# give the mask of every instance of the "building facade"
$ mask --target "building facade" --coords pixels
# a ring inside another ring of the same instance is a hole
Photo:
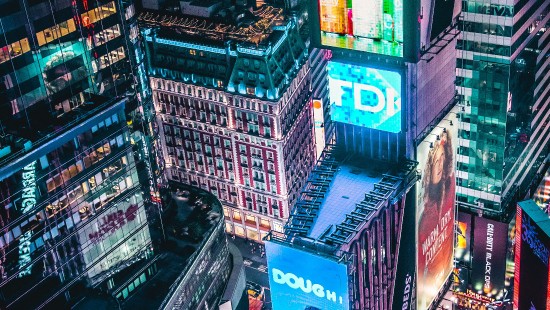
[[[550,2],[544,1],[509,1],[494,3],[483,3],[475,1],[464,1],[462,9],[462,36],[458,42],[459,58],[457,62],[457,90],[461,98],[463,109],[460,133],[461,145],[459,152],[457,182],[457,199],[459,207],[472,213],[477,213],[503,221],[509,220],[517,201],[524,197],[530,187],[538,182],[535,178],[536,173],[547,154],[550,135],[548,124],[548,72],[547,52],[549,47],[548,28]]]
[[[151,240],[128,128],[125,122],[124,101],[112,101],[100,102],[87,119],[79,120],[76,127],[71,121],[56,130],[52,138],[34,141],[11,135],[4,136],[4,150],[11,147],[11,153],[3,158],[1,181],[3,210],[1,216],[3,232],[1,239],[2,273],[2,305],[7,308],[41,308],[47,306],[66,307],[83,296],[89,287],[100,285],[125,267],[149,255]]]
[[[91,95],[101,95],[114,96],[123,95],[130,89],[134,82],[130,75],[132,71],[133,50],[131,42],[136,42],[138,31],[134,16],[135,12],[133,2],[106,1],[56,1],[55,5],[48,1],[3,1],[1,18],[2,30],[0,61],[2,80],[0,91],[2,92],[2,122],[5,127],[10,120],[26,120],[20,122],[25,126],[35,128],[35,119],[47,116],[56,117],[68,112],[89,100]],[[135,107],[136,103],[130,101],[128,109]]]
[[[150,171],[145,170],[147,158],[137,154],[149,132],[143,120],[149,109],[144,106],[142,89],[137,82],[141,54],[139,49],[137,20],[133,1],[21,1],[0,1],[0,125],[2,132],[2,149],[0,156],[2,205],[1,224],[3,233],[1,238],[2,258],[0,290],[2,308],[68,308],[97,289],[112,290],[123,284],[121,279],[134,267],[152,257],[152,241],[149,229]]]
[[[306,306],[335,309],[436,309],[449,287],[454,264],[453,257],[455,181],[455,166],[458,126],[455,83],[458,1],[374,1],[368,3],[356,1],[311,1],[309,18],[313,51],[311,55],[314,100],[325,100],[324,126],[331,139],[293,209],[281,240],[316,257],[308,263],[313,265],[316,259],[329,257],[341,265],[351,253],[355,260],[347,262],[347,297],[329,306],[321,301],[312,302],[299,296],[287,300],[273,309],[302,309]],[[333,292],[332,282],[323,280],[321,275],[296,262],[303,270],[281,265],[295,275],[319,283],[328,291]],[[284,292],[286,288],[277,286],[281,269],[269,268],[272,294]],[[267,252],[268,265],[273,257],[275,266],[279,263],[280,253]],[[435,173],[436,161],[443,170]],[[438,241],[433,243],[434,235],[438,235]]]
[[[487,222],[494,227],[493,238],[496,248],[512,249],[515,243],[509,237],[508,229],[497,229],[497,227],[507,227],[515,213],[517,202],[528,196],[542,178],[544,163],[549,151],[550,131],[548,124],[549,107],[548,82],[548,51],[550,44],[548,33],[550,3],[546,1],[511,1],[482,3],[474,1],[463,1],[460,28],[461,34],[457,44],[457,92],[461,102],[457,172],[457,205],[462,215],[465,234],[456,237],[468,240],[466,248],[459,250],[470,254],[457,258],[462,284],[457,287],[459,304],[468,305],[477,303],[481,300],[502,300],[512,284],[510,279],[513,268],[503,268],[496,266],[491,270],[490,284],[479,275],[475,258],[485,254],[478,244],[484,242],[483,232]],[[511,267],[514,258],[500,255]],[[485,217],[480,219],[476,215]]]
[[[289,211],[313,164],[314,154],[313,126],[310,99],[310,81],[307,51],[300,38],[294,19],[286,19],[281,9],[264,6],[253,13],[258,20],[255,25],[261,32],[247,33],[251,28],[239,28],[199,17],[151,12],[143,13],[140,18],[146,43],[150,80],[157,117],[158,128],[163,154],[163,164],[167,179],[177,180],[203,188],[216,194],[224,205],[228,233],[259,242],[271,228],[281,232]],[[172,18],[171,30],[156,21]],[[212,28],[226,29],[224,35],[208,32]],[[194,33],[201,30],[207,38],[198,38]],[[195,28],[188,26],[194,23],[203,24]]]

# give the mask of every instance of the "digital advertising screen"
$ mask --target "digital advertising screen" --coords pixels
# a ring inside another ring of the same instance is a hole
[[[492,297],[498,296],[505,287],[506,258],[508,237],[508,224],[495,221],[480,217],[475,217],[474,222],[473,260],[472,267],[471,281],[474,291],[487,296]]]
[[[265,246],[272,303],[273,310],[303,310],[307,309],[336,310],[349,310],[348,285],[347,266],[338,262],[278,243],[266,241]]]
[[[401,132],[402,123],[401,106],[401,75],[396,72],[334,61],[330,61],[327,66],[331,115],[333,121],[351,124],[393,133]]]
[[[514,292],[514,309],[542,309],[540,310],[550,309],[550,291],[549,280],[550,270],[549,266],[550,246],[550,240],[548,234],[550,227],[548,216],[538,208],[534,202],[529,200],[518,204],[516,216],[516,234]],[[541,222],[546,228],[546,234],[540,226]]]
[[[417,184],[416,197],[416,221],[417,225],[416,246],[417,254],[416,258],[417,284],[417,309],[427,309],[443,287],[453,269],[453,247],[455,215],[455,170],[456,163],[455,150],[458,146],[456,112],[451,112],[443,118],[417,147],[417,159],[419,163],[417,167],[421,170],[422,178]]]
[[[318,5],[320,29],[321,44],[330,47],[342,48],[391,56],[403,57],[403,0],[318,0]]]

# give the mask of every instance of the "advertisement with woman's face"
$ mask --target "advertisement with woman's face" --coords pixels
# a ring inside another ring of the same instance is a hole
[[[417,309],[427,309],[445,283],[453,268],[453,238],[455,215],[455,155],[457,128],[449,120],[454,117],[453,112],[440,122],[417,148],[417,159],[419,163],[419,168],[422,172],[422,178],[417,184],[417,210],[416,215],[417,229]]]

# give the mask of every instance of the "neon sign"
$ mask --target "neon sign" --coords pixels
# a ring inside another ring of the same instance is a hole
[[[483,303],[491,303],[495,301],[495,299],[478,293],[471,291],[473,290],[467,289],[466,292],[456,291],[454,293],[456,296],[465,298],[472,299],[479,301]]]
[[[22,192],[22,196],[21,211],[23,215],[29,212],[36,204],[36,178],[35,169],[36,161],[23,168],[22,179],[22,183],[23,187]],[[32,233],[32,229],[28,229],[19,239],[19,259],[18,264],[20,269],[31,261],[31,251],[30,249]],[[30,265],[20,271],[18,277],[22,277],[31,274],[31,269],[32,265]]]

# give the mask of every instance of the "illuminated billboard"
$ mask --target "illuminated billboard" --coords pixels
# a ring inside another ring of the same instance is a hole
[[[401,75],[396,72],[331,61],[327,65],[331,111],[331,117],[333,121],[351,124],[393,133],[401,132]]]
[[[549,281],[550,275],[549,261],[550,253],[550,225],[548,221],[548,215],[541,211],[539,207],[531,200],[518,203],[516,218],[515,266],[513,305],[514,303],[514,309],[550,309],[550,285]]]
[[[326,46],[400,57],[403,57],[403,0],[318,0],[318,6],[321,44]]]
[[[332,260],[288,246],[266,240],[265,245],[273,310],[293,310],[318,309],[345,310],[349,309],[348,286],[347,266]]]
[[[428,309],[446,282],[453,269],[453,245],[455,214],[455,174],[457,139],[457,131],[456,112],[451,112],[443,119],[438,124],[417,147],[417,154],[418,168],[422,174],[422,179],[417,183],[416,212],[417,233],[416,237],[417,261],[417,309]]]
[[[506,265],[506,256],[508,236],[508,224],[498,222],[480,217],[475,217],[474,225],[473,259],[471,280],[474,291],[480,294],[484,294],[490,297],[498,296],[504,288]]]
[[[323,101],[320,99],[313,99],[312,103],[313,107],[314,124],[314,128],[316,151],[316,157],[318,160],[320,156],[325,147],[325,142],[324,119],[324,110]]]

